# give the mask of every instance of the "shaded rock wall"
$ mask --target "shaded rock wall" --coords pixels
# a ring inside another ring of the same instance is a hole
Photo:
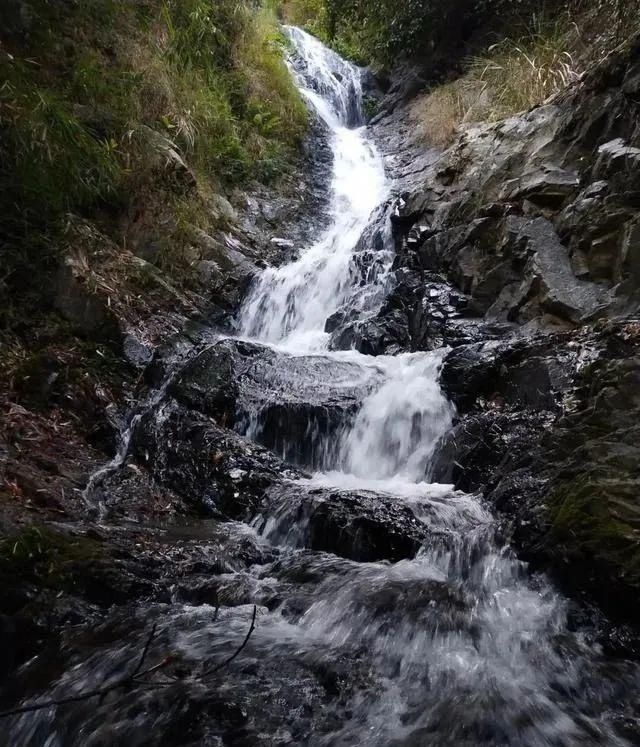
[[[589,73],[582,81],[545,106],[495,124],[472,126],[446,152],[426,151],[415,140],[397,107],[375,125],[400,186],[392,220],[396,245],[395,286],[383,310],[361,333],[381,342],[378,352],[395,348],[425,350],[445,345],[453,348],[443,366],[442,385],[459,409],[456,426],[440,445],[433,466],[433,477],[468,491],[479,491],[502,513],[516,543],[530,560],[555,572],[573,591],[590,593],[609,608],[627,616],[640,617],[637,601],[640,554],[637,442],[639,346],[636,318],[639,308],[640,222],[640,44],[636,42]]]

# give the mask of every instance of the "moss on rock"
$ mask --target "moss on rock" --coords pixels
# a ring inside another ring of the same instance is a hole
[[[102,544],[98,541],[85,536],[65,534],[45,526],[31,525],[0,541],[0,577],[3,587],[30,584],[46,589],[71,592],[77,585],[79,576],[88,572],[88,566],[102,559],[104,555]]]

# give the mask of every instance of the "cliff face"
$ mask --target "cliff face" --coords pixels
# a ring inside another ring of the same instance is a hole
[[[508,518],[516,540],[529,558],[556,571],[573,589],[588,590],[605,604],[636,616],[640,555],[637,434],[640,337],[637,323],[640,263],[639,146],[640,47],[635,42],[594,69],[578,83],[546,105],[498,123],[468,128],[447,151],[424,151],[407,124],[406,112],[394,100],[391,113],[380,116],[377,131],[394,160],[403,191],[392,218],[397,251],[394,289],[376,322],[348,324],[334,334],[350,338],[359,349],[377,353],[396,349],[429,350],[445,344],[454,348],[443,364],[442,384],[458,406],[458,424],[439,448],[433,477],[466,490],[479,491]]]

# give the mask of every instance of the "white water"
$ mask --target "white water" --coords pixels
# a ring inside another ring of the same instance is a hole
[[[301,251],[299,258],[284,267],[267,269],[260,277],[243,306],[240,317],[242,334],[295,355],[316,353],[383,372],[383,384],[366,399],[353,428],[344,435],[334,476],[341,483],[343,475],[400,482],[419,483],[425,479],[429,457],[439,438],[451,426],[452,409],[443,396],[437,381],[442,355],[426,354],[371,358],[352,351],[328,352],[329,334],[324,331],[328,317],[345,305],[352,309],[375,311],[383,299],[394,254],[386,247],[367,276],[365,285],[356,277],[352,265],[356,248],[375,211],[391,195],[391,183],[386,179],[383,160],[362,123],[361,69],[349,64],[304,31],[289,27],[287,32],[297,53],[290,65],[301,91],[330,129],[333,157],[331,224],[317,243]]]
[[[378,364],[384,363],[386,381],[378,390],[365,400],[352,428],[343,441],[341,452],[341,467],[347,473],[365,479],[384,479],[395,478],[399,482],[419,483],[423,481],[428,470],[429,459],[439,439],[451,425],[453,410],[442,394],[438,381],[441,360],[439,355],[417,354],[378,359]]]
[[[525,566],[495,540],[494,518],[474,498],[428,483],[429,461],[438,440],[452,426],[453,410],[437,384],[442,353],[369,358],[354,352],[330,353],[324,326],[328,317],[346,304],[357,307],[360,293],[381,299],[393,257],[387,256],[364,289],[356,282],[350,269],[352,256],[370,215],[390,194],[381,159],[364,128],[348,129],[354,109],[345,99],[360,89],[357,72],[303,31],[288,30],[298,55],[295,74],[302,91],[332,131],[334,157],[332,225],[318,243],[301,252],[299,259],[282,268],[267,270],[254,288],[242,312],[242,333],[299,356],[314,352],[382,370],[382,382],[364,401],[355,420],[342,436],[334,468],[317,475],[307,486],[388,495],[408,506],[435,534],[414,560],[394,564],[362,564],[347,578],[333,579],[329,568],[325,585],[294,627],[276,616],[266,619],[262,634],[268,647],[294,641],[300,654],[321,644],[337,655],[351,647],[365,647],[385,685],[377,694],[354,699],[352,717],[328,738],[318,738],[317,744],[498,745],[525,746],[626,745],[598,709],[600,695],[587,684],[598,670],[597,653],[567,631],[565,602],[544,579],[532,584]],[[305,547],[305,519],[287,496],[254,524],[274,543],[294,548]],[[447,589],[438,603],[436,592],[416,621],[412,599],[435,582]],[[407,590],[381,615],[374,600],[395,590]],[[564,636],[564,652],[556,641]]]
[[[390,186],[386,178],[382,159],[362,125],[361,105],[349,104],[355,99],[361,101],[360,69],[346,63],[311,36],[297,29],[287,29],[300,57],[295,75],[302,92],[315,108],[330,130],[331,144],[334,157],[331,206],[331,225],[316,244],[304,250],[297,261],[277,269],[269,269],[264,272],[245,303],[241,315],[241,334],[269,343],[275,343],[295,353],[306,353],[326,349],[329,337],[324,331],[326,319],[352,297],[364,291],[353,284],[350,269],[353,251],[373,211],[388,197]],[[354,119],[361,125],[353,129],[349,126]],[[389,254],[386,270],[392,260]]]

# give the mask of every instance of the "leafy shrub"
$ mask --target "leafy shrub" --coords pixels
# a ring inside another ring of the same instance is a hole
[[[284,64],[284,48],[272,3],[258,8],[252,0],[97,0],[57,2],[30,0],[28,18],[21,12],[18,0],[7,0],[6,22],[0,30],[0,239],[9,281],[21,289],[35,271],[44,272],[48,254],[55,254],[61,244],[59,233],[69,211],[90,218],[112,221],[113,233],[119,232],[118,218],[138,201],[164,203],[166,214],[197,184],[189,198],[207,214],[206,194],[253,180],[274,180],[291,165],[307,125],[307,112]],[[178,164],[191,176],[180,181],[171,170]]]
[[[523,19],[528,22],[533,14],[543,12],[554,18],[563,19],[570,15],[590,13],[597,17],[602,31],[602,20],[606,19],[606,33],[612,32],[620,38],[638,28],[638,0],[403,0],[375,0],[281,0],[282,13],[290,22],[304,26],[343,53],[359,61],[373,63],[379,66],[392,66],[399,58],[428,59],[439,56],[450,72],[466,42],[479,28],[503,36],[520,36],[513,31]]]
[[[619,26],[602,29],[601,10],[590,7],[585,10],[577,9],[573,15],[564,12],[559,15],[535,14],[527,27],[517,36],[505,39],[489,47],[485,53],[467,60],[463,67],[463,74],[455,80],[435,88],[412,103],[412,116],[424,140],[432,146],[446,147],[452,142],[458,129],[466,124],[482,121],[495,121],[542,104],[579,78],[586,69],[606,55],[611,48],[619,43]],[[635,26],[624,25],[626,35],[632,35],[638,24],[638,18]]]

